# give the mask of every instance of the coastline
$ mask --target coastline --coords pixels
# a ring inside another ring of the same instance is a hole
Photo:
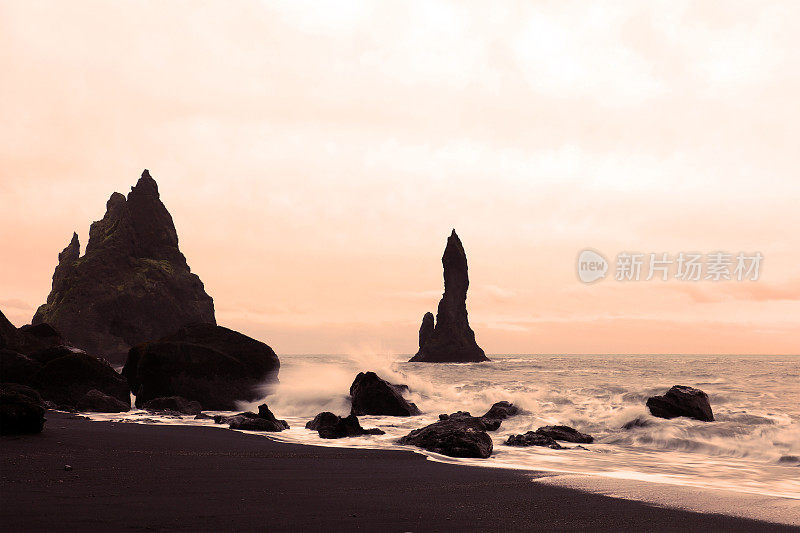
[[[535,480],[552,476],[548,473],[456,465],[432,461],[413,451],[373,450],[291,444],[220,428],[95,422],[73,415],[49,411],[42,434],[0,438],[2,494],[0,522],[4,531],[109,530],[153,529],[158,530],[375,530],[400,531],[501,530],[686,531],[797,531],[796,527],[724,515],[702,513],[655,506],[647,503],[602,495]]]

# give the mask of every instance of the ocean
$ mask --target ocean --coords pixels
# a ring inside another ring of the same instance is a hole
[[[800,507],[800,356],[710,355],[491,355],[492,362],[465,364],[407,363],[407,357],[366,353],[350,355],[281,355],[280,384],[264,388],[264,400],[240,406],[250,410],[265,401],[277,417],[288,421],[292,429],[268,437],[279,440],[318,445],[369,448],[414,449],[434,460],[571,475],[582,475],[743,493],[779,499]],[[409,397],[425,414],[410,418],[365,416],[359,418],[363,427],[380,427],[386,435],[324,440],[303,426],[322,410],[349,415],[348,389],[358,371],[372,370],[391,382],[409,385]],[[462,410],[481,416],[496,401],[509,400],[524,410],[522,414],[504,421],[498,431],[491,433],[495,451],[490,459],[453,459],[396,444],[397,438],[438,419],[439,414]],[[651,417],[645,406],[646,399],[679,384],[703,389],[709,396],[716,422],[703,422],[682,418],[668,420]],[[534,430],[543,425],[567,425],[594,436],[596,442],[560,451],[541,447],[517,448],[504,445],[507,435]],[[136,410],[129,413],[90,416],[96,419],[157,423],[214,424],[203,420],[167,418]],[[623,424],[641,416],[651,425],[625,430]]]

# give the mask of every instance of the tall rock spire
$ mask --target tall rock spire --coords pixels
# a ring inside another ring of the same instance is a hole
[[[474,331],[469,327],[466,305],[466,298],[469,285],[467,261],[463,246],[454,229],[448,239],[442,259],[445,289],[438,306],[435,325],[434,326],[432,313],[426,313],[423,319],[419,335],[419,352],[409,361],[416,362],[472,362],[489,361],[483,350],[476,344]]]
[[[191,272],[178,246],[178,236],[171,216],[160,199],[157,184],[146,169],[127,197],[117,192],[110,196],[102,219],[92,223],[85,256],[79,257],[80,247],[76,233],[69,245],[59,255],[59,262],[53,277],[53,287],[46,303],[38,309],[33,319],[33,324],[45,322],[57,328],[66,340],[81,348],[121,363],[132,345],[157,339],[191,323],[215,323],[213,300],[208,296],[200,279]]]

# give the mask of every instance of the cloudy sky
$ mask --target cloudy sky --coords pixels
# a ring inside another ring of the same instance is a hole
[[[85,246],[91,221],[101,218],[112,191],[127,192],[145,167],[153,174],[176,223],[183,252],[215,301],[218,322],[264,340],[279,353],[414,352],[421,315],[435,309],[442,289],[440,257],[450,228],[456,228],[468,253],[471,281],[468,307],[479,344],[490,353],[800,353],[800,148],[800,2],[532,2],[190,1],[43,2],[1,0],[0,5],[0,308],[16,325],[26,324],[47,295],[57,255],[76,230]],[[576,256],[588,246],[613,259],[618,252],[762,252],[764,260],[758,282],[603,281],[585,286],[575,276]]]

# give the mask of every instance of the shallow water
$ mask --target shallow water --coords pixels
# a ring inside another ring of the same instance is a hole
[[[800,500],[800,356],[665,355],[661,356],[610,355],[494,355],[491,362],[474,364],[439,364],[409,363],[388,357],[311,356],[282,356],[281,384],[264,389],[265,400],[277,417],[287,419],[292,429],[269,437],[280,440],[330,446],[396,448],[399,437],[438,418],[438,414],[466,410],[480,416],[496,401],[510,400],[526,412],[503,422],[500,429],[492,434],[495,451],[489,460],[452,460],[426,454],[433,459],[478,465],[581,474],[715,489]],[[409,397],[425,413],[418,417],[359,417],[363,427],[381,427],[387,435],[342,439],[331,441],[319,439],[316,433],[303,428],[306,422],[325,409],[344,416],[349,412],[348,389],[357,371],[374,370],[387,380],[410,385]],[[682,418],[670,420],[651,418],[644,404],[648,395],[661,394],[674,384],[697,386],[709,394],[716,422],[701,422]],[[507,436],[551,424],[566,424],[595,437],[595,442],[582,449],[554,450],[539,447],[515,448],[504,445]],[[165,423],[210,424],[206,421],[157,417],[140,411],[125,414],[95,415],[91,418]],[[620,426],[638,416],[647,419],[652,425],[624,431]],[[240,407],[253,409],[261,401]]]

